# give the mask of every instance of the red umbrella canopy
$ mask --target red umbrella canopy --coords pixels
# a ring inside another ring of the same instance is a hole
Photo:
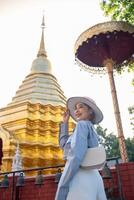
[[[127,62],[134,59],[134,26],[131,25],[126,22],[122,22],[112,21],[111,22],[107,22],[95,25],[84,32],[80,35],[75,44],[75,56],[77,61],[81,64],[83,64],[89,67],[90,66],[98,68],[103,68],[104,66],[104,61],[107,59],[112,59],[115,64],[114,67],[115,68],[126,62]]]

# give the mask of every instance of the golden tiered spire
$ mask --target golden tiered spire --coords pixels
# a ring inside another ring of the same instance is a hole
[[[44,14],[43,17],[41,26],[42,30],[42,34],[41,38],[40,47],[38,52],[37,57],[42,56],[48,57],[47,56],[47,54],[45,49],[44,38],[44,30],[45,26],[44,19]]]
[[[25,77],[25,79],[17,91],[15,96],[12,98],[12,102],[8,104],[8,106],[15,105],[19,103],[29,102],[32,103],[39,103],[43,105],[47,105],[50,104],[55,106],[58,105],[65,106],[66,102],[66,98],[64,95],[64,93],[61,88],[57,81],[56,77],[52,74],[52,69],[51,64],[47,56],[44,43],[44,31],[45,25],[44,20],[44,16],[43,14],[42,25],[41,23],[42,31],[40,46],[37,56],[37,58],[33,60],[30,74]]]
[[[15,97],[13,97],[12,102],[8,104],[8,106],[0,110],[0,136],[4,142],[3,152],[4,154],[3,159],[2,170],[3,172],[11,170],[12,160],[14,156],[17,142],[19,143],[21,154],[23,166],[24,169],[37,167],[52,166],[59,165],[64,163],[62,154],[62,150],[59,148],[58,141],[59,124],[62,118],[62,113],[64,112],[66,103],[66,98],[60,86],[57,81],[56,77],[52,74],[51,69],[51,64],[46,55],[45,47],[44,42],[44,17],[43,15],[42,28],[42,33],[40,46],[37,57],[32,63],[31,71],[26,77],[20,86],[16,93]],[[74,123],[70,121],[69,126],[70,133],[74,127]],[[54,169],[49,169],[46,173],[55,173]],[[11,133],[12,139],[10,136],[10,132]]]

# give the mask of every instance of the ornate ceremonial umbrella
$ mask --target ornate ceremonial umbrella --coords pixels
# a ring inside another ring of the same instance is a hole
[[[114,70],[119,70],[123,67],[134,61],[134,27],[126,22],[118,21],[109,21],[111,22],[106,22],[98,24],[88,29],[81,34],[78,38],[75,44],[75,58],[76,62],[80,65],[80,67],[89,72],[94,73],[103,73],[107,72],[109,77],[110,84],[113,103],[115,116],[118,135],[119,141],[120,151],[123,162],[127,162],[128,161],[125,142],[121,120],[115,85],[113,74]]]

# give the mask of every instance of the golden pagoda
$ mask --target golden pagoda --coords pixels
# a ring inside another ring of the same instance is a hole
[[[57,81],[56,77],[52,73],[51,64],[47,57],[44,41],[44,17],[43,15],[42,28],[42,32],[40,45],[37,57],[32,63],[31,72],[27,75],[17,91],[15,97],[12,98],[12,102],[8,104],[5,108],[0,108],[0,136],[3,140],[3,151],[2,172],[11,171],[12,162],[18,142],[20,147],[23,169],[26,169],[40,167],[52,166],[64,164],[63,158],[62,151],[59,147],[58,141],[59,125],[62,118],[62,114],[65,110],[66,98],[60,86]],[[74,122],[70,120],[69,127],[70,132],[74,127]],[[46,173],[49,174],[56,173],[54,169],[50,168]]]

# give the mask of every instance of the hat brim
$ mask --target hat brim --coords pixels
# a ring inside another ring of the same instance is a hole
[[[97,124],[101,122],[103,119],[103,115],[101,111],[98,107],[94,102],[90,101],[90,98],[82,97],[72,97],[68,99],[67,102],[67,107],[70,111],[70,114],[72,118],[76,121],[77,121],[77,120],[74,113],[75,109],[75,105],[78,103],[82,103],[86,104],[90,107],[91,107],[94,112],[95,116],[93,120],[92,119],[93,124]]]

